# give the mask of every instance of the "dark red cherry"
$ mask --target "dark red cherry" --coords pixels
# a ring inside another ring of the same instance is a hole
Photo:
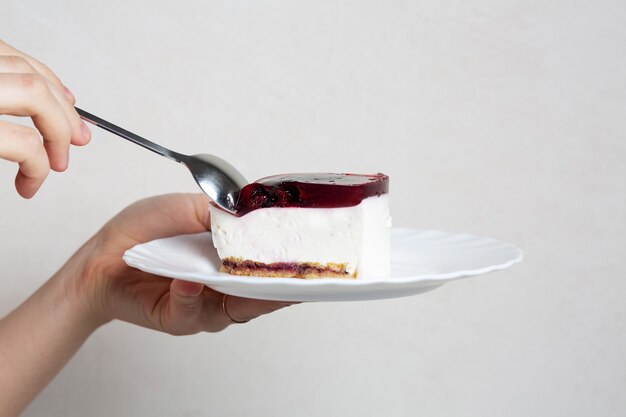
[[[326,208],[348,207],[358,205],[363,199],[388,193],[389,177],[383,174],[368,175],[352,174],[317,173],[300,173],[271,176],[261,179],[244,187],[240,193],[236,208],[237,216],[242,216],[256,209],[272,207],[293,207]]]

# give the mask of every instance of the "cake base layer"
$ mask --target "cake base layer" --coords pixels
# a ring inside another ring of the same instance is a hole
[[[347,265],[331,263],[326,264],[312,263],[294,263],[281,262],[268,264],[246,260],[228,258],[223,260],[220,271],[234,275],[267,277],[274,278],[298,278],[302,279],[333,278],[340,278],[351,279],[356,278],[356,274],[350,274],[346,269]]]

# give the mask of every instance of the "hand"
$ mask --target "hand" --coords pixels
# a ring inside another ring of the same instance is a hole
[[[91,133],[74,109],[75,97],[45,65],[0,40],[0,115],[26,116],[32,119],[35,129],[0,120],[0,158],[19,163],[19,170],[15,180],[16,191],[24,198],[31,198],[38,190],[51,169],[61,172],[68,168],[70,143],[74,145],[86,145],[91,137]]]
[[[0,321],[0,415],[18,415],[62,368],[94,330],[110,320],[117,319],[176,335],[190,334],[202,331],[220,331],[233,323],[222,310],[222,294],[198,284],[151,275],[129,267],[122,260],[123,253],[134,245],[158,238],[181,234],[206,231],[209,222],[208,199],[203,195],[187,195],[180,194],[156,197],[140,201],[128,207],[110,221],[72,257],[58,272],[23,303]],[[227,312],[237,321],[249,320],[286,306],[291,303],[256,300],[228,296]]]
[[[127,266],[122,259],[123,252],[136,245],[158,238],[207,231],[209,223],[208,199],[203,195],[178,194],[155,197],[137,202],[124,210],[103,227],[96,235],[76,256],[84,257],[82,271],[69,284],[77,299],[89,301],[87,310],[96,315],[101,322],[118,319],[175,335],[191,334],[203,331],[213,332],[222,330],[233,323],[222,311],[222,294],[197,283],[175,280],[149,274]],[[228,314],[237,321],[246,321],[287,306],[293,303],[257,300],[228,296],[226,300]]]

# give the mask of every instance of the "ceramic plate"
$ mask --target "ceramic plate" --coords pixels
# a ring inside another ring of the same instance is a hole
[[[249,298],[289,301],[350,301],[392,298],[413,295],[432,290],[449,281],[504,269],[522,260],[522,251],[512,244],[489,238],[455,233],[395,228],[391,232],[392,270],[390,277],[382,279],[321,279],[307,280],[287,278],[266,278],[234,276],[219,272],[220,261],[211,240],[211,232],[165,238],[138,245],[127,251],[123,257],[128,265],[153,274],[202,283],[222,293]]]

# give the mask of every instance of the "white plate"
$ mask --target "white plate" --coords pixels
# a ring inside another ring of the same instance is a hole
[[[432,290],[451,280],[482,274],[507,268],[522,260],[522,251],[513,245],[490,238],[436,231],[426,231],[394,228],[391,233],[392,270],[390,278],[378,279],[334,279],[330,278],[307,280],[288,278],[267,278],[235,276],[219,272],[220,261],[212,244],[210,232],[161,239],[138,245],[126,252],[123,258],[128,265],[153,274],[202,283],[222,293],[249,298],[290,301],[350,301],[392,298],[413,295]]]

